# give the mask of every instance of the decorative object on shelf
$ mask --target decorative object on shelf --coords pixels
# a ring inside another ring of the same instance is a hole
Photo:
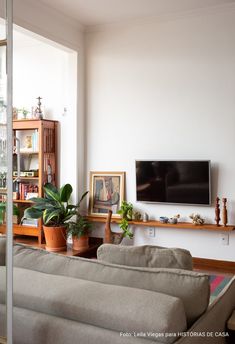
[[[180,214],[176,214],[178,215],[174,215],[173,217],[169,218],[169,223],[173,224],[177,224],[178,222],[179,217],[180,219]]]
[[[43,119],[43,113],[41,107],[42,103],[41,102],[42,98],[40,96],[36,98],[38,100],[38,104],[36,108],[34,109],[33,107],[32,110],[33,114],[32,115],[33,118],[41,120]]]
[[[228,226],[227,225],[228,220],[227,219],[227,205],[226,207],[227,202],[227,198],[222,198],[223,205],[222,214],[222,222],[224,227]]]
[[[13,120],[17,120],[18,118],[18,109],[15,107],[13,107],[12,112],[12,116]]]
[[[147,222],[149,218],[148,214],[146,213],[144,213],[143,216],[143,222]]]
[[[104,243],[114,244],[115,245],[119,245],[122,241],[124,236],[123,233],[116,232],[112,232],[111,227],[111,225],[112,211],[110,210],[109,209],[108,214],[105,224],[105,230]]]
[[[113,217],[120,218],[118,211],[124,198],[125,172],[90,172],[90,194],[89,211],[90,215],[99,216],[106,216],[109,210],[112,210]]]
[[[219,226],[220,218],[220,206],[219,201],[220,201],[219,197],[216,197],[215,213],[215,217],[216,225]]]
[[[23,107],[22,109],[18,109],[18,117],[21,113],[21,119],[27,119],[27,117],[30,111],[29,111]]]
[[[160,218],[159,216],[159,221],[162,223],[168,223],[169,219],[168,217],[162,216]]]
[[[53,180],[52,175],[52,170],[50,161],[48,158],[47,163],[47,181],[48,183],[52,183],[52,178]]]
[[[138,211],[133,211],[133,214],[132,219],[136,221],[141,221],[141,217],[142,217],[141,213]]]
[[[189,215],[189,219],[190,218],[192,219],[192,223],[195,225],[203,225],[205,221],[203,220],[205,219],[201,218],[200,214],[196,214],[192,213],[193,214]]]
[[[121,215],[121,221],[119,225],[123,232],[123,237],[126,237],[133,238],[133,233],[130,231],[129,226],[129,221],[131,221],[133,217],[133,204],[125,201],[122,201],[121,207],[119,211],[118,209],[118,214]]]
[[[17,111],[17,119],[24,119],[24,120],[28,119],[28,114],[31,112],[29,111],[25,108],[24,107],[19,109],[14,108],[16,109],[15,112]]]
[[[44,190],[45,198],[32,198],[31,201],[35,203],[32,207],[28,208],[24,211],[24,218],[34,219],[38,219],[42,218],[43,222],[43,228],[45,236],[46,242],[46,250],[56,252],[66,249],[66,232],[69,220],[75,215],[77,215],[77,209],[79,206],[79,204],[75,205],[68,204],[73,190],[71,185],[67,184],[62,187],[58,189],[53,185],[48,183],[44,186]],[[86,196],[87,192],[82,196],[81,200]]]
[[[80,205],[82,201],[86,196],[89,192],[85,192],[76,206],[76,220],[74,221],[69,221],[67,231],[67,235],[71,235],[72,236],[73,248],[75,250],[87,249],[89,246],[89,234],[92,225],[86,217],[81,215],[79,211]]]
[[[0,188],[6,188],[6,177],[7,173],[5,172],[0,172]]]

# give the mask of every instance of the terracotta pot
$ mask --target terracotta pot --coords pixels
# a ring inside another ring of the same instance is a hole
[[[54,252],[63,251],[67,249],[66,242],[66,227],[53,227],[43,226],[44,234],[45,234],[46,246],[46,250],[49,251]]]
[[[87,249],[89,246],[89,238],[88,234],[81,236],[78,238],[77,236],[73,236],[73,249],[76,250]]]

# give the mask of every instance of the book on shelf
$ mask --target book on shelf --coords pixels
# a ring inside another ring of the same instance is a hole
[[[26,218],[22,220],[21,225],[24,226],[34,227],[38,227],[39,223],[40,222],[36,219],[30,219]]]
[[[28,200],[33,197],[38,197],[38,185],[33,184],[29,183],[25,183],[22,182],[18,183],[18,191],[17,189],[18,195],[18,199],[21,200]]]

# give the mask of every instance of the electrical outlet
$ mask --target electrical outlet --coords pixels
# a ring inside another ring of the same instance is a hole
[[[222,245],[229,245],[229,234],[227,233],[222,233],[221,236],[221,241]]]
[[[155,228],[153,227],[149,227],[148,230],[148,236],[151,237],[155,237]]]

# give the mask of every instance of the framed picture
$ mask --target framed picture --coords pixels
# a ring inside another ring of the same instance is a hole
[[[89,209],[90,215],[97,216],[106,216],[106,215],[110,209],[113,213],[113,217],[121,217],[117,213],[120,208],[121,204],[124,199],[124,194],[125,172],[90,172],[90,198]]]

